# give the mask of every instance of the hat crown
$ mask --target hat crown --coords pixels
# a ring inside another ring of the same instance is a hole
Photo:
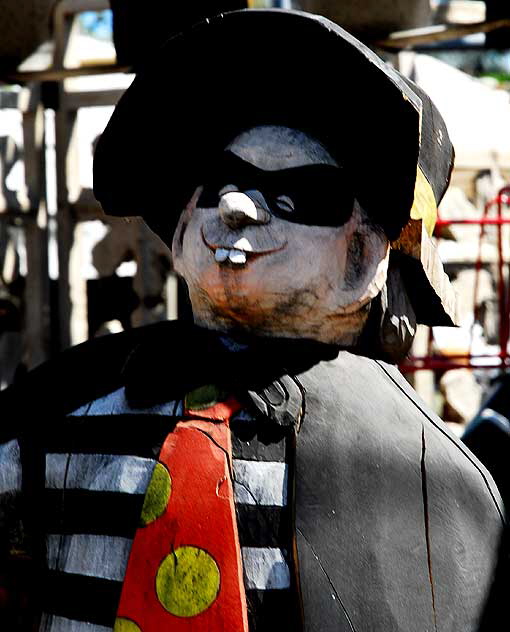
[[[244,131],[231,142],[227,147],[233,154],[255,166],[266,171],[277,171],[285,169],[320,164],[330,165],[335,167],[339,165],[321,143],[302,131],[283,126],[264,125],[254,127]]]

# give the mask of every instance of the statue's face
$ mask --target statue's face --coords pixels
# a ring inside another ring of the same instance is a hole
[[[304,338],[347,345],[355,342],[366,320],[369,302],[381,289],[386,279],[389,244],[383,233],[373,227],[350,191],[342,170],[319,142],[301,132],[284,127],[264,126],[248,130],[232,141],[209,182],[199,186],[181,217],[174,236],[172,249],[175,269],[187,281],[195,321],[202,326],[223,331],[245,331],[261,335]]]

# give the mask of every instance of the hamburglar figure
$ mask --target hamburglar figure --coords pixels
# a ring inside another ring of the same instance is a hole
[[[325,19],[296,12],[242,11],[216,17],[169,41],[151,68],[141,72],[120,102],[98,146],[95,161],[95,192],[107,214],[140,214],[172,248],[175,268],[188,285],[194,323],[164,323],[96,340],[67,351],[3,394],[0,458],[3,613],[5,629],[18,629],[40,616],[39,630],[54,632],[269,631],[473,632],[491,624],[497,605],[498,560],[504,525],[499,494],[486,470],[419,399],[391,363],[407,353],[416,323],[453,324],[448,284],[429,242],[437,205],[448,183],[453,153],[443,121],[428,98],[340,28]]]

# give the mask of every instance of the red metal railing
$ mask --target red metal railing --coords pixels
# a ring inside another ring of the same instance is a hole
[[[438,370],[445,371],[458,368],[497,369],[504,370],[510,367],[510,357],[508,351],[508,344],[510,333],[510,273],[508,282],[505,281],[505,265],[503,249],[503,226],[510,224],[510,218],[502,216],[504,207],[510,207],[510,186],[506,186],[499,191],[496,197],[491,200],[485,205],[483,216],[478,219],[455,219],[447,220],[438,217],[435,229],[437,234],[442,227],[453,225],[480,225],[480,232],[478,252],[475,268],[475,279],[473,303],[474,323],[478,320],[478,312],[477,305],[480,271],[482,267],[482,244],[485,233],[485,226],[497,226],[497,287],[499,322],[499,332],[498,339],[500,351],[496,354],[471,354],[472,339],[469,353],[454,355],[433,355],[432,350],[432,330],[429,336],[429,355],[421,357],[410,357],[399,366],[402,372],[415,372],[421,370]],[[496,217],[489,217],[489,211],[495,207],[497,212]]]

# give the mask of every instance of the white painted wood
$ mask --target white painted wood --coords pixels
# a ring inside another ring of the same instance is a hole
[[[21,473],[20,450],[17,440],[13,440],[0,446],[0,493],[12,492],[21,490]]]
[[[486,20],[486,9],[485,2],[476,0],[431,0],[431,6],[433,13],[433,22],[439,24],[449,23],[452,24],[468,24],[481,23]]]
[[[286,589],[290,587],[290,574],[288,566],[281,550],[276,548],[241,547],[242,555],[245,587],[247,590],[254,589],[262,590],[273,589]]]
[[[69,416],[88,416],[101,415],[134,414],[175,415],[182,415],[182,403],[177,403],[173,401],[168,402],[147,408],[134,408],[128,403],[125,392],[123,387],[105,396],[84,405],[72,412]]]
[[[151,477],[156,461],[151,459],[133,456],[117,455],[85,454],[59,454],[51,453],[46,455],[46,487],[54,489],[84,489],[92,491],[100,491],[117,492],[131,494],[141,494],[145,492]]]
[[[286,463],[251,461],[234,459],[233,463],[234,475],[234,492],[236,502],[244,504],[257,505],[277,506],[284,507],[287,503],[288,467]]]
[[[47,555],[48,565],[50,569],[64,572],[117,581],[123,581],[132,544],[132,540],[127,538],[86,534],[63,535],[57,534],[52,534],[47,537]]]
[[[45,613],[42,617],[39,632],[111,632],[113,628],[106,627],[91,623],[80,621],[72,620],[62,617],[60,617]]]

